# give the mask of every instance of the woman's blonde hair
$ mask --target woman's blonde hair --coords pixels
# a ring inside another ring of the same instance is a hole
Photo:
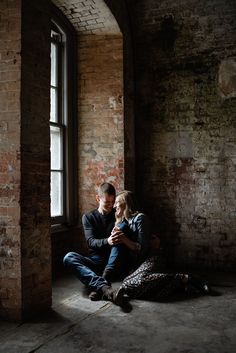
[[[120,199],[121,203],[125,205],[123,216],[119,217],[116,217],[116,224],[120,222],[124,216],[127,219],[137,214],[138,212],[136,209],[135,201],[133,192],[126,190],[123,191],[117,194],[117,196]]]

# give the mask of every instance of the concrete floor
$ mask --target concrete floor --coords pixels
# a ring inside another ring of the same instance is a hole
[[[12,323],[0,322],[0,352],[9,353],[70,353],[75,352],[86,353],[90,352],[99,353],[216,353],[225,353],[236,352],[236,275],[210,274],[211,281],[222,294],[214,297],[207,296],[168,303],[161,303],[135,300],[131,301],[133,309],[130,313],[125,313],[118,307],[106,301],[91,302],[84,294],[82,285],[75,278],[71,276],[55,281],[53,293],[53,310],[49,316],[19,325]]]

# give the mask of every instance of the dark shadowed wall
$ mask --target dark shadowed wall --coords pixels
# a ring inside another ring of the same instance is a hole
[[[182,263],[222,268],[235,268],[236,230],[235,178],[236,174],[236,88],[235,80],[236,60],[236,2],[218,0],[210,1],[155,1],[149,0],[139,1],[127,1],[132,18],[132,29],[134,44],[136,94],[135,98],[136,116],[136,184],[141,203],[153,219],[154,227],[161,235],[169,250],[170,259]]]

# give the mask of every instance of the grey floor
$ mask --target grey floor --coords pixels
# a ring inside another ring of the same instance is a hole
[[[130,313],[125,313],[118,307],[106,301],[92,302],[85,295],[81,284],[73,276],[67,276],[55,282],[53,292],[53,310],[49,316],[19,325],[12,323],[0,322],[0,352],[9,353],[68,353],[77,352],[86,353],[90,352],[99,353],[199,353],[223,353],[236,352],[236,275],[216,274],[210,274],[210,281],[215,284],[215,288],[221,292],[221,296],[212,297],[207,296],[168,303],[161,303],[135,300],[131,301],[133,309]]]

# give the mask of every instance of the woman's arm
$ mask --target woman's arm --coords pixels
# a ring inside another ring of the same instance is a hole
[[[125,245],[132,251],[138,253],[139,253],[141,249],[141,245],[137,242],[133,241],[128,238],[120,231],[119,235],[118,236],[119,241]]]
[[[149,248],[150,240],[150,223],[148,217],[144,214],[140,213],[135,217],[131,223],[131,229],[135,232],[136,238],[137,243],[138,243],[140,248],[139,250],[140,256],[146,256]]]
[[[150,233],[150,227],[148,217],[145,215],[140,213],[132,219],[130,220],[129,225],[130,230],[133,232],[133,237],[132,237],[134,240],[129,239],[128,237],[124,235],[124,233],[117,228],[113,230],[113,234],[115,234],[114,238],[114,245],[117,244],[122,243],[127,246],[130,250],[136,253],[140,253],[141,256],[146,255],[149,247]]]

